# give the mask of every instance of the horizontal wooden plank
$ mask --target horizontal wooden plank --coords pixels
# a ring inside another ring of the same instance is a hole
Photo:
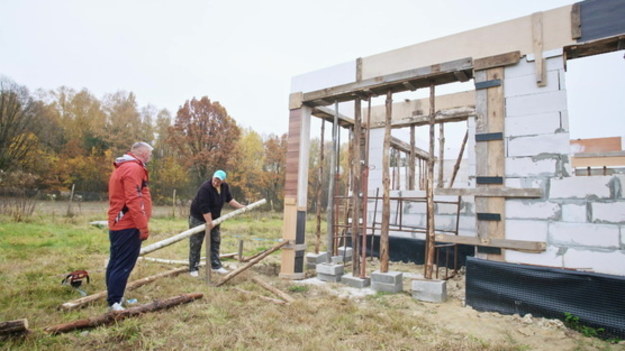
[[[495,238],[487,238],[481,239],[477,237],[458,236],[454,235],[441,234],[437,234],[435,238],[437,242],[445,242],[468,245],[480,246],[493,247],[534,252],[542,252],[546,250],[546,245],[544,242],[528,241],[505,239]]]
[[[520,58],[520,51],[514,51],[508,53],[475,59],[474,58],[473,65],[475,71],[515,64],[519,62]]]
[[[469,196],[492,197],[521,198],[539,198],[543,197],[543,189],[539,188],[516,188],[500,187],[496,188],[492,187],[484,187],[480,188],[435,188],[435,195],[456,196]]]
[[[333,124],[334,119],[334,115],[336,114],[334,109],[323,106],[315,106],[312,111],[312,115],[323,119]],[[339,113],[337,117],[340,126],[349,127],[354,125],[354,120],[351,118]]]
[[[567,59],[571,59],[601,54],[625,49],[625,35],[620,35],[607,38],[595,40],[579,44],[577,44],[563,47]]]
[[[391,147],[395,148],[406,153],[409,153],[411,148],[409,144],[395,137],[391,137]],[[429,159],[430,157],[429,153],[426,151],[422,149],[415,146],[415,154],[417,158],[425,159]]]
[[[437,111],[435,115],[435,124],[442,123],[461,121],[467,120],[470,117],[476,115],[474,107],[463,107]],[[394,121],[390,124],[392,129],[403,128],[411,126],[421,126],[429,124],[429,115],[418,115],[409,117]],[[379,121],[381,122],[372,123],[371,128],[380,128],[384,127],[384,121]]]
[[[472,78],[472,58],[465,58],[457,60],[400,72],[327,88],[303,94],[303,103],[312,106],[316,106],[330,102],[339,102],[352,100],[360,94],[371,95],[379,95],[385,93],[390,90],[395,93],[406,91],[428,86],[454,82],[459,80],[457,72],[463,71],[466,78]]]

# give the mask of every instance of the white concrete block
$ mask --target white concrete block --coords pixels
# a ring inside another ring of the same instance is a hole
[[[616,225],[604,224],[582,223],[553,222],[549,224],[549,240],[550,244],[561,247],[578,247],[582,246],[596,248],[608,248],[615,249],[620,247],[620,228]]]
[[[518,177],[539,176],[556,176],[556,168],[558,161],[554,158],[539,159],[535,160],[531,157],[509,157],[505,159],[505,175],[508,176]]]
[[[506,187],[519,188],[540,188],[544,190],[546,189],[547,178],[526,177],[514,178],[509,177],[504,179],[504,183]]]
[[[583,223],[587,222],[587,208],[586,204],[562,204],[562,221],[567,222]]]
[[[555,91],[559,90],[559,71],[557,70],[546,72],[547,85],[543,87],[538,86],[536,83],[536,75],[526,75],[515,77],[505,77],[504,92],[506,98],[532,94],[537,94]]]
[[[504,75],[507,79],[527,75],[531,75],[535,76],[535,66],[534,62],[530,62],[522,59],[518,64],[510,66],[506,66]],[[564,68],[563,60],[561,52],[559,55],[549,58],[545,62],[545,68],[547,72],[555,70],[563,70]]]
[[[476,236],[476,219],[475,215],[470,215],[468,216],[460,216],[459,235],[464,236],[472,236],[472,237]]]
[[[508,137],[526,136],[548,134],[555,134],[561,127],[561,115],[560,110],[543,114],[509,117],[505,119],[505,136]]]
[[[515,220],[507,219],[505,222],[505,233],[506,239],[516,240],[535,241],[546,242],[548,235],[548,221],[526,220]]]
[[[460,204],[460,208],[458,208],[459,206],[455,204],[442,203],[438,203],[437,205],[436,203],[436,214],[445,215],[455,215],[458,210],[462,211],[462,204]]]
[[[597,273],[625,276],[625,250],[593,250],[575,249],[569,248],[563,256],[564,267],[568,268],[585,269],[590,269]]]
[[[558,133],[554,134],[526,137],[509,138],[507,144],[507,157],[535,156],[546,153],[547,154],[570,154],[569,133]]]
[[[563,260],[560,254],[560,250],[556,247],[548,246],[544,252],[536,253],[532,253],[524,252],[513,250],[505,250],[505,261],[512,263],[528,264],[549,266],[556,267],[563,267]]]
[[[545,219],[555,220],[560,217],[560,205],[556,203],[531,200],[511,200],[506,200],[505,209],[506,219]]]
[[[567,110],[566,92],[561,90],[551,92],[536,94],[510,97],[506,99],[506,116],[510,117],[526,115],[532,115],[546,113],[550,112]]]
[[[588,197],[605,198],[610,198],[610,193],[609,182],[612,177],[608,176],[576,177],[574,176],[558,179],[556,178],[552,178],[550,184],[549,198],[555,199],[564,198],[584,198]]]
[[[449,231],[451,230],[455,230],[456,222],[456,218],[454,214],[454,216],[448,215],[435,215],[434,218],[434,225],[437,231],[438,230],[445,230]]]
[[[601,203],[595,202],[591,203],[592,213],[592,222],[611,223],[616,223],[625,224],[625,201],[618,201],[620,202]]]

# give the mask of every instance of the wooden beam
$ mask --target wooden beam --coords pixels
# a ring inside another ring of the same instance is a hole
[[[102,325],[110,324],[114,322],[122,320],[129,317],[141,315],[147,312],[151,312],[168,308],[178,305],[194,301],[203,297],[203,293],[193,293],[189,294],[185,294],[158,301],[126,309],[122,311],[110,312],[103,315],[61,324],[48,327],[44,329],[47,333],[55,334],[64,333],[79,329],[91,328]]]
[[[411,148],[410,144],[407,143],[398,138],[394,137],[391,136],[390,146],[399,150],[406,153],[410,153],[411,152]],[[430,155],[424,150],[415,146],[414,149],[415,154],[418,158],[425,159],[429,159]]]
[[[372,92],[378,95],[390,90],[395,93],[410,90],[403,83],[407,82],[415,88],[424,87],[434,84],[438,85],[458,81],[457,72],[463,71],[468,78],[472,77],[472,61],[470,57],[457,60],[405,71],[332,87],[306,93],[303,96],[303,102],[308,105],[315,106],[319,104],[319,100],[334,101],[340,102],[353,100],[353,93],[361,91]]]
[[[24,334],[29,332],[28,327],[28,323],[27,319],[18,319],[20,320],[15,320],[3,322],[0,322],[0,336],[6,336],[11,335]]]
[[[481,70],[498,67],[506,66],[515,64],[519,62],[521,56],[520,51],[514,51],[508,53],[486,57],[474,59],[473,63],[474,71]]]
[[[577,2],[579,3],[574,3],[571,9],[571,38],[573,39],[577,39],[581,38],[582,34],[581,29],[581,3]]]
[[[448,196],[468,196],[491,197],[520,198],[541,198],[544,194],[543,189],[539,188],[518,188],[496,187],[481,187],[477,188],[455,188],[435,189],[435,195]]]
[[[424,275],[425,279],[432,279],[435,250],[435,224],[434,201],[434,160],[435,132],[434,128],[435,124],[435,85],[430,85],[429,104],[429,154],[432,155],[427,161],[426,194],[426,207],[427,209],[426,216],[425,268]]]
[[[251,260],[245,265],[234,270],[227,274],[216,286],[220,286],[224,284],[228,281],[249,268],[259,262],[267,256],[272,253],[278,250],[290,242],[286,240],[277,245],[265,251],[257,257]]]
[[[259,278],[255,276],[251,278],[253,281],[265,289],[271,292],[285,301],[289,303],[291,303],[295,301],[295,299],[289,295],[278,289],[272,286]]]
[[[385,128],[383,145],[382,168],[383,198],[382,209],[382,224],[380,240],[380,272],[384,273],[388,272],[389,266],[389,236],[390,214],[390,158],[389,154],[390,150],[391,134],[391,130],[390,125],[392,113],[392,91],[388,90],[386,97],[385,105],[386,109],[385,120]]]
[[[531,18],[532,26],[532,33],[533,51],[535,59],[535,68],[536,82],[539,87],[543,87],[547,84],[546,80],[546,76],[545,63],[543,55],[544,46],[543,31],[543,12],[539,12],[532,14]]]
[[[620,35],[591,41],[583,43],[563,47],[567,59],[572,59],[601,54],[625,49],[625,35]]]
[[[505,249],[509,249],[533,252],[542,252],[546,250],[546,245],[544,242],[528,241],[494,238],[486,238],[482,239],[475,237],[460,236],[444,234],[436,234],[436,242],[444,242],[468,245],[478,246],[495,247]]]
[[[323,119],[331,123],[334,121],[335,110],[329,108],[324,106],[317,106],[312,109],[312,115]],[[340,125],[344,127],[350,127],[354,125],[354,119],[347,116],[339,113],[337,117]]]
[[[452,122],[463,121],[476,114],[474,107],[463,107],[461,108],[456,108],[436,111],[434,122],[434,124]],[[417,116],[407,117],[399,120],[391,121],[391,128],[394,129],[412,126],[422,126],[430,124],[429,115],[415,115]],[[371,128],[380,128],[384,127],[385,122],[377,122],[372,123]]]

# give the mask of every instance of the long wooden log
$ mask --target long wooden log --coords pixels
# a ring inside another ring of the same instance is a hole
[[[257,297],[258,298],[274,303],[283,305],[288,304],[288,303],[282,300],[277,299],[257,294],[237,287],[233,289],[242,293]]]
[[[18,319],[20,320],[15,320],[3,322],[0,322],[0,335],[4,335],[21,334],[29,332],[28,327],[28,323],[27,319]]]
[[[130,317],[142,314],[147,312],[151,312],[168,308],[178,305],[191,302],[195,300],[203,297],[203,293],[192,293],[173,297],[164,300],[156,301],[151,303],[129,308],[123,311],[111,312],[98,316],[48,327],[44,329],[47,333],[56,334],[63,333],[79,329],[90,328],[111,323],[117,321]]]
[[[278,250],[290,242],[286,240],[271,248],[265,251],[260,255],[252,260],[251,260],[245,265],[227,274],[216,286],[220,286],[222,285],[242,272],[248,269],[252,266],[259,262],[267,256],[272,253]]]
[[[186,260],[179,260],[167,259],[148,257],[139,257],[139,260],[142,260],[154,262],[168,264],[177,264],[188,265],[189,263],[188,259]],[[219,259],[229,258],[233,258],[238,255],[236,254],[238,253],[229,253],[225,254],[221,254]],[[201,257],[200,260],[204,260],[207,258],[205,257]],[[200,264],[201,266],[205,264],[205,262],[201,262]]]
[[[188,267],[181,267],[154,275],[150,276],[128,283],[126,287],[126,291],[132,290],[152,282],[157,279],[169,276],[174,276],[184,272],[188,272]],[[70,310],[79,307],[107,296],[107,291],[106,290],[90,295],[74,300],[65,303],[59,306],[59,309]]]
[[[262,287],[271,292],[282,299],[290,303],[294,302],[295,300],[294,298],[282,291],[272,286],[261,279],[257,277],[252,277],[253,281],[258,284]]]
[[[171,237],[158,242],[154,243],[142,248],[139,255],[144,255],[149,253],[160,249],[182,240],[196,233],[204,231],[206,227],[206,224],[203,224],[187,230],[181,233]],[[263,199],[248,205],[244,207],[231,212],[213,221],[213,225],[215,226],[233,217],[246,212],[254,208],[266,203],[266,199]]]

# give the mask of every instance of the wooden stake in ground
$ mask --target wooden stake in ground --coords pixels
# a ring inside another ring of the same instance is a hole
[[[424,277],[427,279],[432,279],[433,266],[434,262],[435,242],[434,202],[434,146],[435,105],[435,86],[431,84],[430,88],[429,111],[429,151],[430,157],[427,161],[426,199],[427,211],[426,239],[425,266],[425,272]]]
[[[185,294],[163,300],[126,309],[127,310],[116,312],[111,312],[98,316],[72,322],[48,327],[44,329],[47,333],[56,334],[63,333],[79,329],[90,328],[103,325],[148,312],[151,312],[172,307],[178,305],[190,302],[203,297],[203,293],[194,293],[190,294]]]
[[[126,291],[132,290],[141,286],[152,282],[157,279],[169,276],[174,276],[181,273],[188,271],[188,267],[175,268],[176,269],[150,276],[128,283],[126,287]],[[107,290],[100,292],[67,302],[58,307],[60,308],[58,309],[69,310],[79,307],[107,296]]]
[[[264,251],[261,255],[251,260],[245,265],[231,272],[224,276],[223,280],[215,286],[220,286],[222,285],[242,272],[248,269],[252,266],[259,262],[267,256],[272,253],[278,250],[289,243],[289,241],[284,241],[268,250]]]
[[[28,327],[28,323],[27,319],[20,319],[18,320],[8,321],[4,322],[0,322],[0,336],[13,335],[28,333],[29,332]]]
[[[253,281],[258,284],[262,287],[289,303],[291,303],[295,301],[295,299],[291,297],[291,296],[276,288],[265,282],[259,278],[257,277],[252,277]]]
[[[385,126],[382,167],[383,175],[383,194],[382,217],[382,224],[380,240],[380,272],[387,273],[389,268],[389,235],[390,213],[390,181],[389,176],[390,160],[389,155],[391,132],[392,100],[392,90],[387,91],[386,105]]]
[[[144,255],[149,253],[160,249],[182,240],[194,234],[205,230],[207,225],[203,224],[187,230],[181,233],[171,237],[144,247],[140,250],[140,255]],[[266,203],[265,198],[256,202],[231,212],[213,221],[213,225],[216,226],[224,221],[257,207]]]

